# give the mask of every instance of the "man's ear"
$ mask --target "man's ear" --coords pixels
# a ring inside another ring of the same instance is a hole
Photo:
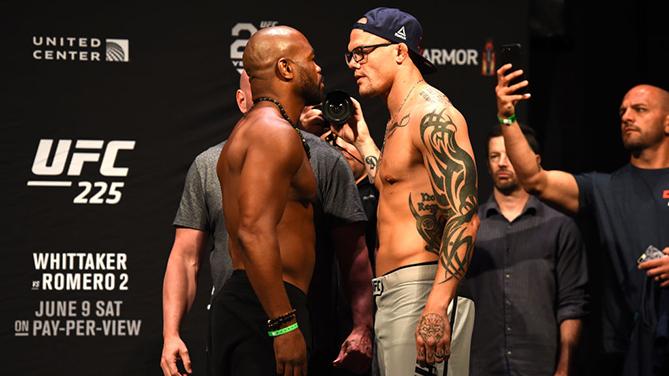
[[[664,123],[664,131],[665,135],[669,135],[669,112],[666,116],[665,114]]]
[[[396,53],[395,60],[396,58],[396,63],[401,64],[408,58],[409,58],[409,51],[407,45],[404,43],[399,43],[395,49]]]
[[[295,70],[294,63],[290,59],[284,58],[280,58],[276,64],[276,72],[279,78],[285,81],[291,81],[295,76]]]
[[[249,104],[247,103],[246,98],[242,90],[241,89],[237,89],[236,94],[236,102],[241,113],[246,113],[249,109]]]

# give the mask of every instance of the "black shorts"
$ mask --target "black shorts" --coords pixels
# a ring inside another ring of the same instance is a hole
[[[230,278],[216,295],[211,304],[210,311],[210,335],[207,355],[209,375],[214,376],[256,375],[260,376],[275,375],[276,366],[274,357],[273,340],[267,333],[266,325],[268,318],[257,297],[244,270],[235,270]],[[297,312],[297,320],[301,331],[305,339],[308,354],[311,348],[311,333],[307,308],[307,299],[305,294],[298,288],[288,283],[283,282],[291,305]]]

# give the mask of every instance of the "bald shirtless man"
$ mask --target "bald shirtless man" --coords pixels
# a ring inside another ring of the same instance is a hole
[[[434,66],[421,56],[422,27],[414,17],[397,9],[377,8],[368,12],[353,25],[346,55],[347,65],[353,71],[361,96],[380,96],[386,101],[390,115],[382,151],[378,149],[371,137],[358,102],[354,102],[356,110],[352,120],[334,132],[356,147],[364,158],[369,176],[380,192],[378,211],[378,231],[379,241],[374,288],[378,310],[375,321],[375,331],[381,375],[395,376],[441,374],[444,360],[449,359],[448,367],[450,375],[467,375],[474,309],[471,300],[456,297],[459,281],[465,276],[472,252],[479,221],[477,215],[477,178],[475,164],[464,117],[441,92],[424,81],[422,73],[434,70]],[[451,338],[450,312],[457,301],[457,312]]]
[[[307,349],[310,336],[306,303],[306,296],[314,265],[314,245],[315,239],[312,202],[316,193],[316,181],[309,163],[306,143],[295,125],[303,106],[320,102],[323,87],[319,67],[316,63],[312,47],[303,34],[290,27],[280,26],[260,30],[250,38],[243,56],[244,65],[250,79],[255,105],[236,125],[222,150],[217,169],[222,192],[225,223],[229,234],[230,252],[234,273],[221,290],[221,306],[227,308],[229,326],[228,341],[212,351],[211,357],[215,357],[213,375],[305,375],[307,371]]]

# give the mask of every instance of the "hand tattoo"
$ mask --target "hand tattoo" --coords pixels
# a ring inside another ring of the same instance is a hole
[[[445,332],[445,321],[443,317],[435,313],[427,313],[422,316],[418,328],[418,332],[421,337],[426,344],[431,343],[437,344],[443,337]]]

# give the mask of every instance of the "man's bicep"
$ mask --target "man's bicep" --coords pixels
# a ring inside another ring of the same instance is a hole
[[[475,159],[468,132],[468,128],[464,118],[460,115],[461,120],[458,123],[456,134],[456,148],[460,148],[462,151],[462,158],[460,159],[463,170],[463,176],[467,177],[463,181],[462,191],[464,194],[463,198],[470,200],[474,197],[473,208],[475,213],[478,207],[476,199],[477,195],[478,177]],[[459,188],[457,184],[452,189],[458,192]]]
[[[575,177],[571,174],[563,171],[555,170],[545,171],[545,187],[540,188],[539,195],[540,199],[557,205],[562,210],[569,214],[576,214],[579,209],[579,187]]]
[[[452,279],[461,280],[466,273],[471,256],[478,223],[476,213],[478,205],[477,198],[477,181],[476,168],[464,118],[456,111],[449,111],[446,107],[427,113],[422,119],[420,125],[421,141],[424,147],[424,161],[441,215],[445,220],[439,251],[440,263],[444,269],[444,282]]]
[[[187,256],[198,258],[204,247],[205,241],[207,236],[206,232],[197,229],[184,227],[178,227],[175,232],[175,236],[173,248],[173,252],[176,251],[184,255],[189,255]]]
[[[248,150],[240,175],[238,203],[241,223],[258,223],[262,220],[271,223],[278,223],[286,204],[291,181],[299,165],[296,156],[289,150],[280,151],[258,147],[253,147]]]
[[[463,117],[456,111],[451,113],[445,108],[433,110],[424,115],[420,123],[420,133],[424,159],[430,181],[437,199],[437,203],[441,209],[447,208],[461,214],[472,211],[476,212],[477,202],[477,176],[476,167],[471,146],[467,132],[467,127]]]
[[[204,180],[196,159],[191,165],[187,173],[179,205],[173,224],[177,226],[194,227],[202,230],[206,229],[206,209]]]

